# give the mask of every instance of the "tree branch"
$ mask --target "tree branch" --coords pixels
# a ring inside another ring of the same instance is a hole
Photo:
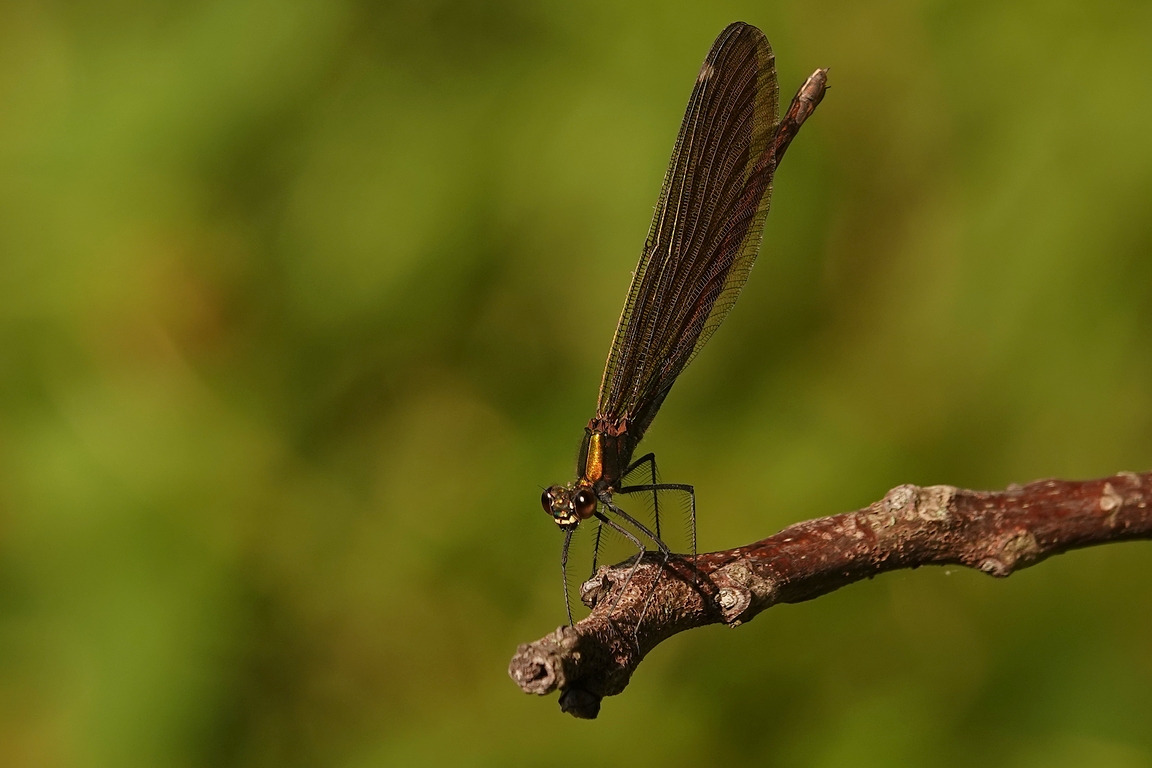
[[[601,569],[581,587],[581,597],[593,612],[573,627],[563,626],[537,642],[519,646],[508,671],[524,692],[545,695],[559,688],[561,710],[582,718],[596,718],[603,697],[621,693],[644,656],[663,640],[685,630],[716,623],[738,626],[774,604],[802,602],[883,572],[926,565],[963,565],[1000,578],[1064,551],[1105,543],[1152,538],[1152,473],[1126,473],[1091,481],[1044,480],[998,492],[969,491],[948,486],[897,486],[881,500],[858,511],[802,522],[751,545],[698,556],[696,563],[676,557],[663,567],[658,553],[648,553],[625,592],[616,596],[632,561]]]

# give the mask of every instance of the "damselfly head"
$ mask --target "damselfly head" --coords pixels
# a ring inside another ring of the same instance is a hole
[[[596,511],[597,502],[595,494],[591,488],[586,487],[561,486],[557,485],[549,488],[544,491],[541,498],[542,507],[553,517],[555,522],[562,528],[575,527],[582,520],[591,517]]]

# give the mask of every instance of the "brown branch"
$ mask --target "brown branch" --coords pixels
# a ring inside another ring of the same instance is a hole
[[[577,717],[595,718],[603,697],[620,693],[647,652],[677,632],[716,623],[738,626],[774,604],[802,602],[883,572],[926,565],[963,565],[999,578],[1068,550],[1113,542],[1152,538],[1152,473],[1126,473],[1091,481],[1040,481],[998,492],[969,491],[948,486],[897,486],[881,500],[862,510],[800,523],[754,544],[698,556],[694,572],[691,561],[677,558],[662,567],[658,555],[650,552],[609,616],[631,561],[601,569],[581,587],[582,599],[593,612],[573,627],[563,626],[537,642],[519,646],[508,673],[525,692],[543,695],[559,688],[561,709]]]

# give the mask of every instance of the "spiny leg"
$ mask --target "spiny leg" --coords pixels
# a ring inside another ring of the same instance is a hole
[[[615,609],[639,567],[642,563],[646,548],[639,538],[609,518],[602,512],[598,510],[594,514],[598,520],[622,534],[638,548],[638,553],[636,561],[631,568],[623,584],[617,593],[616,597],[608,611],[609,619]],[[617,508],[611,507],[616,512]]]
[[[633,526],[652,541],[658,548],[662,552],[666,553],[670,551],[667,545],[655,534],[646,526],[613,503],[609,494],[603,494],[599,499],[607,508]],[[619,526],[614,525],[613,528],[619,528]],[[606,518],[603,519],[608,522]]]
[[[626,486],[616,490],[618,494],[628,494],[652,491],[654,496],[660,491],[677,491],[687,493],[690,499],[690,524],[691,546],[693,566],[695,566],[697,551],[696,512],[694,486],[685,484],[659,483],[648,485]]]
[[[603,526],[603,522],[598,521],[594,542],[594,549],[592,565],[592,576],[595,576],[597,569],[598,561],[602,538]]]
[[[639,646],[639,634],[643,622],[661,579],[668,564],[668,558],[672,556],[672,550],[668,549],[666,543],[653,535],[643,524],[610,501],[603,500],[606,507],[625,519],[652,540],[660,550],[661,559],[660,568],[655,574],[641,610],[641,614],[636,620],[636,625],[632,632],[632,638]],[[644,556],[642,552],[641,560],[637,560],[628,573],[628,578],[624,579],[624,584],[616,595],[616,599],[612,604],[612,608],[608,610],[608,615],[612,614],[632,579]]]
[[[653,580],[647,596],[643,605],[633,633],[634,641],[639,645],[638,638],[639,630],[650,604],[655,597],[658,585],[666,568],[671,552],[665,551],[662,557],[661,567]]]
[[[569,627],[574,625],[569,592],[569,585],[567,579],[566,569],[570,544],[575,529],[570,528],[565,531],[565,537],[562,551],[561,564],[562,575],[566,608]]]
[[[657,468],[654,453],[650,452],[632,463],[624,472],[622,476],[626,478],[629,474],[645,463],[649,464],[650,474],[650,485],[655,486],[658,482]],[[657,492],[653,489],[653,505],[656,537],[660,539],[661,533],[661,529],[658,496]]]
[[[682,484],[664,484],[654,483],[650,485],[628,486],[620,488],[617,493],[627,494],[651,491],[655,499],[659,491],[676,491],[688,494],[690,502],[690,522],[692,549],[692,562],[694,575],[697,551],[695,517],[695,499],[693,486]],[[655,596],[657,587],[669,558],[669,553],[665,550],[661,569],[653,581],[651,589],[642,607],[635,633],[637,637],[640,625],[644,618],[651,602]],[[654,458],[652,462],[654,468]]]
[[[638,643],[638,637],[639,629],[648,608],[655,595],[658,584],[671,554],[670,550],[664,542],[637,520],[614,504],[608,498],[601,498],[602,503],[612,511],[633,525],[656,544],[662,556],[661,566],[653,580],[633,631],[633,640]],[[614,611],[627,587],[641,564],[644,552],[643,547],[640,556],[630,570],[609,611],[609,616]],[[618,530],[624,530],[604,516],[604,520]],[[639,544],[639,540],[632,536],[628,536],[633,542]],[[598,512],[598,518],[603,514]]]

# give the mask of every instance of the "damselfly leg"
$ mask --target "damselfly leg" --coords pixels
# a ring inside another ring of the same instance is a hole
[[[661,491],[669,491],[687,494],[689,501],[689,533],[693,563],[694,565],[697,552],[696,510],[694,486],[686,484],[660,483],[654,453],[650,452],[633,463],[624,472],[622,478],[626,480],[631,474],[645,464],[649,465],[650,473],[650,483],[627,485],[618,489],[615,493],[624,495],[651,492],[652,496],[656,538],[661,538],[661,527],[659,497]]]
[[[574,626],[567,575],[567,564],[569,551],[572,538],[575,529],[571,528],[565,531],[565,536],[562,550],[561,563],[562,576],[567,616],[569,626]]]

